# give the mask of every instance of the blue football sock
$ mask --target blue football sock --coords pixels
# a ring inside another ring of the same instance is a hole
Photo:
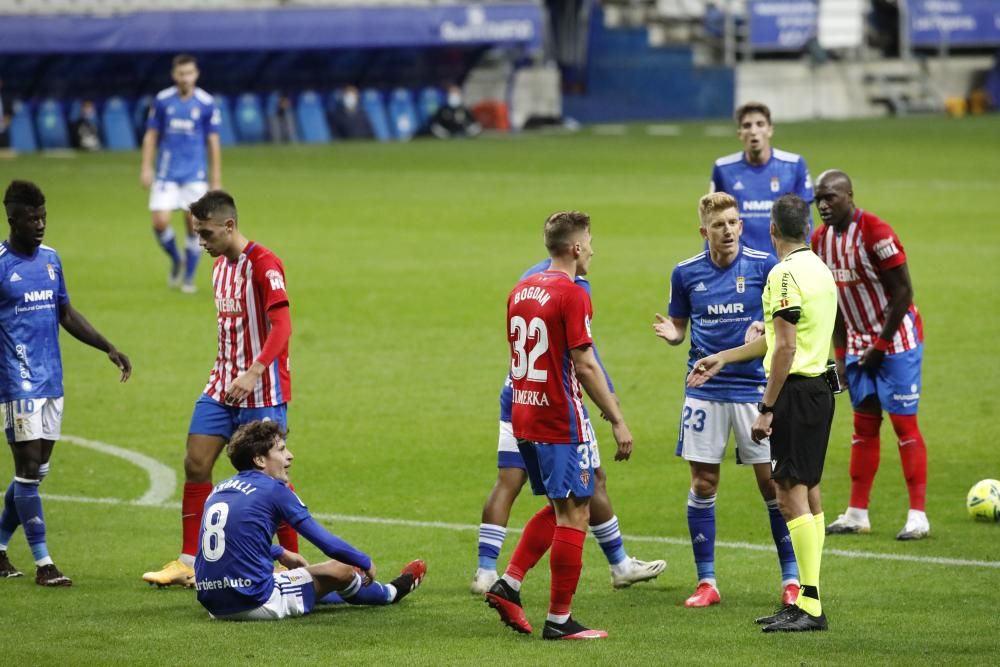
[[[699,581],[708,579],[715,580],[714,557],[714,551],[716,532],[715,507],[716,494],[706,497],[700,497],[692,489],[689,490],[687,516],[695,562]]]
[[[478,555],[478,567],[481,569],[491,570],[495,571],[497,560],[506,536],[506,527],[492,524],[481,523],[479,530]]]
[[[36,564],[40,565],[50,561],[46,541],[46,533],[41,499],[39,495],[37,482],[23,482],[15,480],[14,501],[30,548]]]
[[[328,605],[344,604],[345,600],[341,597],[339,593],[334,591],[327,594],[318,600],[318,603]]]
[[[766,501],[773,539],[776,544],[783,582],[792,579],[798,580],[799,576],[798,567],[791,539],[787,525],[778,508],[778,504],[776,499]]]
[[[15,482],[12,481],[8,487],[4,496],[4,501],[2,513],[0,513],[0,549],[5,549],[20,523],[18,514],[14,499]]]
[[[193,280],[201,253],[201,248],[199,244],[199,237],[195,235],[187,235],[185,243],[185,269],[184,282],[189,283]]]
[[[614,566],[624,561],[627,557],[619,527],[617,516],[613,516],[609,521],[596,526],[591,525],[591,531],[599,544],[610,565]]]
[[[345,602],[356,605],[384,605],[391,604],[395,595],[395,591],[377,582],[372,582],[367,585],[362,585],[362,577],[356,573],[354,581],[344,589],[338,592]]]
[[[161,248],[167,253],[171,260],[172,264],[172,271],[176,272],[179,268],[181,262],[181,258],[176,243],[174,230],[169,225],[161,232],[154,231]]]

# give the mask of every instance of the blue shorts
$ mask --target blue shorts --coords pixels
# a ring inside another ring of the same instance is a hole
[[[556,499],[567,498],[571,495],[580,498],[591,497],[594,492],[594,469],[592,462],[590,443],[566,444],[555,444],[535,443],[519,439],[518,444],[534,494]]]
[[[287,404],[283,403],[277,406],[257,408],[242,408],[223,404],[204,394],[198,400],[195,405],[188,433],[190,434],[219,436],[228,441],[239,426],[256,420],[277,422],[283,430],[287,431]]]
[[[881,364],[876,373],[872,374],[862,369],[858,363],[860,358],[856,356],[847,356],[845,360],[848,385],[852,406],[856,408],[868,396],[877,395],[881,408],[891,414],[912,415],[917,414],[921,385],[921,373],[923,345],[921,342],[915,349],[891,355],[885,355]]]

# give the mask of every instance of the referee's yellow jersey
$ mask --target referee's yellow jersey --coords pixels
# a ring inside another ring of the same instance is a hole
[[[796,350],[789,373],[810,377],[819,376],[825,372],[837,310],[837,289],[831,272],[825,263],[806,246],[788,253],[769,273],[762,297],[765,323],[765,333],[768,349],[764,359],[764,371],[770,376],[771,361],[775,344],[774,317],[781,317],[796,325]]]

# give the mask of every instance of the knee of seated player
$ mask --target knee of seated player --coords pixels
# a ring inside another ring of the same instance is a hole
[[[308,566],[306,569],[313,578],[316,591],[321,596],[332,591],[341,591],[353,582],[356,572],[354,567],[336,560],[329,560],[324,562]]]

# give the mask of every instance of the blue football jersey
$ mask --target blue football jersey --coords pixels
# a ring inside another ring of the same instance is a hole
[[[59,341],[60,309],[69,303],[61,262],[55,250],[42,244],[31,257],[20,256],[5,241],[0,244],[0,342],[3,351],[2,372],[0,379],[0,402],[32,398],[53,398],[63,396],[62,370]]]
[[[512,418],[513,392],[513,385],[512,380],[508,371],[499,397],[500,407],[500,421],[511,422]],[[551,258],[548,258],[531,267],[521,275],[520,280],[532,275],[548,270],[551,265]],[[579,275],[574,281],[587,292],[588,296],[592,295],[589,281]],[[614,393],[614,387],[610,377],[600,361],[595,343],[593,348],[606,379],[610,391]],[[587,419],[586,404],[584,406],[584,415]]]
[[[691,330],[688,372],[699,358],[744,344],[746,330],[753,321],[764,321],[762,295],[768,274],[777,262],[775,256],[743,246],[734,262],[725,268],[717,267],[706,251],[679,263],[672,272],[668,315],[678,318],[689,318]],[[705,400],[743,403],[759,401],[766,384],[764,369],[760,359],[730,364],[703,386],[685,390],[688,396]]]
[[[283,520],[293,523],[309,516],[308,509],[285,484],[257,470],[241,471],[235,476],[216,485],[206,502],[200,531],[199,550],[195,563],[197,599],[213,615],[232,614],[256,608],[268,601],[274,589],[271,543],[278,524]]]
[[[814,199],[812,183],[805,160],[796,154],[772,148],[770,160],[764,165],[751,165],[746,159],[745,154],[741,152],[719,158],[714,165],[710,186],[711,192],[725,192],[733,196],[737,201],[743,225],[742,243],[751,248],[772,253],[774,249],[770,239],[770,213],[774,200],[785,194],[795,193],[809,205]],[[810,213],[810,235],[812,226]]]
[[[219,132],[221,117],[211,95],[197,87],[188,99],[182,99],[175,86],[159,92],[151,106],[146,128],[158,131],[158,153],[156,167],[156,180],[184,183],[207,180],[207,160],[206,141],[209,134]]]

